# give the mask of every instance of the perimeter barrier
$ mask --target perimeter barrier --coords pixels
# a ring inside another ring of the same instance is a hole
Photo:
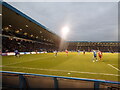
[[[5,88],[9,88],[23,90],[27,90],[38,89],[42,88],[44,89],[49,88],[55,90],[61,90],[65,88],[81,89],[86,89],[99,90],[103,89],[101,90],[120,90],[120,82],[109,81],[103,80],[90,79],[76,78],[70,77],[56,76],[48,75],[36,74],[26,73],[14,72],[4,71],[0,71],[0,75],[2,76],[2,87]]]

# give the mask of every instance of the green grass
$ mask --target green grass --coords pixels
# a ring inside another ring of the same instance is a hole
[[[67,57],[65,53],[58,53],[58,55],[56,58],[53,53],[44,54],[28,55],[22,55],[20,58],[12,56],[3,56],[2,59],[2,63],[3,65],[2,70],[5,71],[23,72],[30,73],[42,74],[49,75],[65,76],[74,77],[85,78],[96,79],[109,80],[114,81],[118,81],[118,76],[114,76],[117,75],[118,75],[118,70],[108,65],[109,64],[110,64],[115,67],[118,68],[118,54],[116,53],[113,54],[109,53],[103,53],[103,61],[93,62],[92,61],[92,57],[93,57],[92,53],[87,53],[84,55],[81,53],[79,56],[77,53],[73,52],[74,53],[69,53],[69,54]],[[105,75],[107,74],[115,74],[113,75]],[[71,74],[68,74],[69,73]]]

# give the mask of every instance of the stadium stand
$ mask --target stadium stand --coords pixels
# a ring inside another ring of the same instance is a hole
[[[3,18],[2,21],[3,22],[2,27],[3,49],[2,51],[5,52],[7,50],[8,52],[12,52],[15,50],[13,49],[18,49],[20,51],[34,51],[39,50],[37,51],[44,50],[49,51],[58,49],[61,38],[57,35],[51,32],[45,27],[29,17],[24,14],[8,4],[4,2],[3,4],[2,15],[3,13],[2,18]]]
[[[21,52],[29,52],[44,51],[51,52],[59,49],[60,41],[61,43],[61,38],[57,35],[54,33],[49,31],[49,29],[45,27],[31,18],[27,16],[10,5],[4,2],[2,4],[2,19],[2,34],[0,34],[0,37],[2,37],[2,51],[3,53],[10,52],[14,52],[15,49],[17,49]],[[3,87],[8,89],[18,88],[22,90],[26,90],[29,88],[55,88],[55,90],[58,90],[58,88],[94,88],[94,90],[98,90],[98,88],[106,88],[110,90],[115,87],[116,90],[118,89],[118,84],[120,84],[119,82],[113,82],[101,80],[93,80],[74,78],[67,77],[53,76],[36,74],[20,73],[9,72],[5,71],[1,71],[0,74],[1,75],[3,75],[2,80],[3,78]],[[79,42],[77,41],[73,42],[69,41],[71,42],[66,41],[65,43],[64,49],[67,49],[71,51],[75,51],[79,49],[80,50],[91,51],[92,49],[96,50],[100,50],[104,52],[118,52],[118,47],[120,44],[119,42]]]
[[[8,4],[7,5],[4,1],[3,6],[3,11],[2,9],[3,17],[2,15],[3,20],[2,29],[3,44],[3,48],[2,52],[5,52],[7,50],[8,52],[12,52],[15,50],[13,49],[18,49],[20,51],[38,51],[45,50],[49,52],[53,51],[57,49],[58,51],[61,39],[59,36],[52,32],[51,32],[45,27],[31,18],[27,16],[13,7]],[[114,42],[110,41],[96,42],[80,41],[68,41],[66,42],[67,46],[65,49],[67,49],[71,51],[75,51],[79,49],[80,50],[90,51],[94,49],[95,50],[101,50],[103,52],[119,52],[118,45],[119,47],[120,43],[116,41],[117,42],[113,41]],[[16,48],[13,48],[13,44],[14,46]],[[10,44],[5,44],[8,43]],[[12,43],[9,43],[10,42]]]
[[[84,50],[89,52],[93,50],[99,50],[103,52],[119,52],[119,47],[120,43],[117,41],[105,41],[99,42],[101,41],[96,42],[98,41],[94,42],[82,41],[68,41],[66,42],[67,44],[68,50],[71,50],[69,51],[73,50],[74,51],[79,50],[83,51]]]

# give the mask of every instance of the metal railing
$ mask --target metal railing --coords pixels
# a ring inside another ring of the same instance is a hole
[[[25,75],[34,76],[47,77],[48,77],[52,78],[54,86],[53,88],[55,88],[55,90],[58,90],[59,86],[59,81],[58,83],[59,80],[57,79],[61,79],[74,80],[78,80],[92,82],[94,83],[94,87],[93,85],[94,90],[99,90],[100,86],[101,83],[114,84],[118,84],[116,85],[120,86],[120,82],[108,81],[102,80],[90,79],[76,78],[70,77],[56,76],[48,75],[36,74],[26,73],[14,72],[4,71],[0,71],[0,73],[5,74],[13,74],[18,75],[19,79],[19,87],[17,87],[21,90],[23,90],[25,87],[26,82],[25,77]]]

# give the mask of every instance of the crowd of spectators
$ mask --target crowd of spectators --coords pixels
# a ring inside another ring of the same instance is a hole
[[[69,50],[77,50],[77,49],[81,51],[83,51],[84,50],[89,52],[93,50],[99,50],[103,52],[113,52],[111,53],[115,52],[119,52],[119,47],[117,46],[83,46],[79,47],[75,46],[77,47],[73,46],[68,47]]]
[[[24,36],[19,37],[22,39],[19,39],[17,39],[9,37],[4,37],[3,35],[2,40],[2,52],[14,52],[15,49],[16,51],[16,49],[20,51],[21,52],[26,52],[39,51],[37,52],[42,51],[53,52],[54,50],[58,50],[58,47],[55,47],[55,45],[51,43],[43,41],[40,42],[36,40],[28,39],[28,40],[27,42],[27,37],[25,38],[24,37]],[[83,46],[77,46],[77,44],[72,44],[72,43],[68,45],[66,49],[68,49],[70,51],[74,51],[78,50],[83,51],[83,50],[87,51],[91,52],[89,51],[95,50],[99,50],[103,52],[119,52],[120,48],[119,50],[119,46],[118,44],[113,46],[111,46],[110,47],[109,42],[107,46],[103,46],[102,44],[98,46],[94,45],[93,46],[92,42],[90,46],[88,42],[88,46],[84,45],[86,46],[82,45]],[[13,36],[13,33],[4,32],[2,33],[8,36],[16,37],[17,33],[16,35],[14,34]],[[23,39],[21,38],[23,38],[25,39]],[[32,41],[29,41],[30,40]]]
[[[14,52],[16,49],[20,51],[21,52],[26,52],[39,51],[39,52],[42,51],[52,52],[55,48],[56,49],[54,45],[49,45],[41,42],[40,44],[40,42],[36,42],[31,40],[32,41],[28,41],[21,39],[17,39],[6,37],[2,37],[2,52]]]

